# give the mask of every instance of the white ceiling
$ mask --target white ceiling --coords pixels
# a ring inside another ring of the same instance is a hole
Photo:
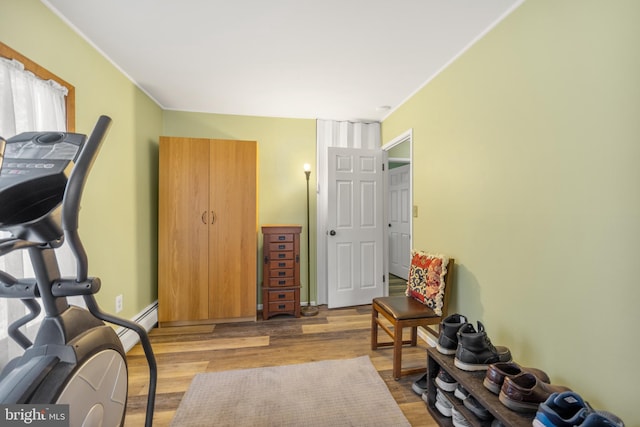
[[[133,0],[41,0],[86,39],[164,109],[241,115],[346,120],[380,120],[400,105],[474,42],[520,4],[522,0]]]

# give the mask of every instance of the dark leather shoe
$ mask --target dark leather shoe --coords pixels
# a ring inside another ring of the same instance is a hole
[[[448,355],[452,355],[456,353],[458,343],[457,332],[467,321],[467,317],[457,313],[447,317],[440,323],[439,336],[436,348],[438,352]]]
[[[504,362],[509,362],[512,360],[510,351],[507,347],[501,346],[494,346],[488,336],[482,323],[477,321],[478,328],[477,332],[471,323],[464,324],[457,332],[458,344],[454,360],[454,365],[460,369],[467,371],[487,370],[489,365],[493,363]]]
[[[545,383],[550,383],[549,377],[546,373],[539,369],[522,367],[514,362],[500,362],[489,365],[489,366],[482,384],[494,394],[499,394],[501,388],[504,382],[505,377],[512,377],[520,374],[523,372],[528,372],[533,374],[540,380]]]
[[[547,384],[539,380],[533,373],[524,372],[512,377],[505,377],[504,382],[499,394],[499,400],[507,407],[518,412],[524,412],[535,413],[540,403],[544,402],[552,393],[559,392],[570,391],[568,387]]]

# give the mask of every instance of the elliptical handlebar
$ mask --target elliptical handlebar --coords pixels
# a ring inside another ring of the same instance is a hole
[[[1,168],[3,163],[4,157],[4,153],[6,145],[6,141],[1,135],[0,138],[0,168]]]
[[[11,238],[7,238],[5,239],[0,239],[0,256],[5,255],[15,250],[24,249],[35,246],[37,246],[41,243],[36,242],[32,242],[19,239]]]
[[[76,280],[81,283],[87,279],[88,271],[88,260],[87,255],[78,233],[80,204],[85,184],[90,170],[95,160],[112,122],[111,118],[104,116],[100,116],[92,132],[75,162],[74,168],[68,180],[65,191],[62,207],[62,227],[65,234],[65,238],[77,261],[77,271]]]

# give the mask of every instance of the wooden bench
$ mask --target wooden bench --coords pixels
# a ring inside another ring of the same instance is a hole
[[[430,326],[438,324],[446,317],[451,286],[451,279],[455,260],[450,258],[447,267],[447,272],[444,277],[445,285],[442,303],[442,314],[438,315],[434,310],[412,297],[406,296],[393,296],[374,298],[372,302],[371,349],[376,350],[380,347],[393,346],[393,376],[397,381],[401,376],[420,372],[424,372],[425,368],[419,368],[402,371],[402,346],[408,344],[412,346],[417,346],[417,329],[420,325],[437,337],[439,333]],[[378,327],[382,328],[392,339],[392,342],[378,342]],[[411,340],[403,340],[403,329],[411,327]],[[379,313],[391,323],[391,328],[379,317]]]

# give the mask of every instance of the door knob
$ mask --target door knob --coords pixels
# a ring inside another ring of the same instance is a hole
[[[336,235],[336,231],[334,230],[330,230],[329,234],[332,236],[335,236]]]

